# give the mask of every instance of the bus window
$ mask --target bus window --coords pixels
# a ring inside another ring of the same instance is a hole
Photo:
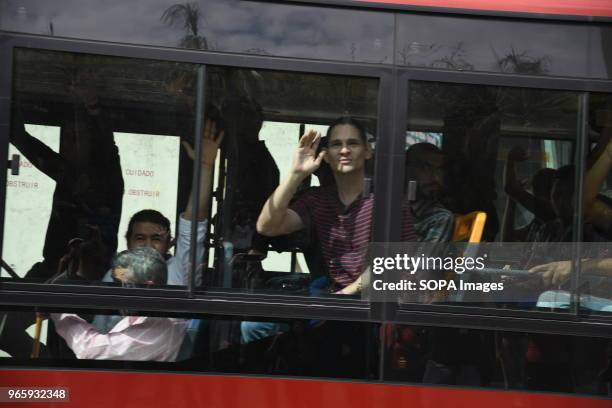
[[[37,282],[72,283],[88,284],[112,280],[108,270],[116,252],[140,246],[152,246],[165,255],[187,256],[191,230],[188,225],[195,214],[188,204],[192,170],[191,148],[194,138],[196,65],[17,48],[15,52],[15,64],[13,80],[13,109],[10,152],[20,155],[20,174],[8,176],[2,260],[2,277]],[[187,269],[178,266],[187,263],[169,259],[173,266],[168,274],[167,284],[182,285],[186,284]],[[175,236],[178,244],[172,249]]]
[[[415,216],[416,228],[428,266],[419,279],[418,296],[408,301],[422,302],[463,303],[503,307],[511,307],[568,312],[568,305],[549,301],[550,291],[557,289],[572,292],[571,267],[563,281],[551,278],[550,263],[560,261],[570,263],[578,253],[573,251],[572,242],[591,239],[574,236],[574,230],[577,220],[575,186],[577,167],[578,94],[570,92],[412,81],[410,85],[405,172],[407,192],[411,180],[415,194],[407,198]],[[462,237],[458,233],[466,221],[477,217],[480,221],[466,224],[475,234]],[[438,252],[443,244],[451,246],[453,252]],[[471,270],[464,262],[477,262]],[[471,242],[467,250],[463,240]]]
[[[609,358],[610,340],[603,338],[531,333],[505,332],[384,324],[380,332],[384,339],[384,378],[389,381],[472,387],[478,387],[600,395],[608,395],[609,377],[605,374],[610,367]]]
[[[207,100],[219,109],[224,136],[216,181],[217,186],[212,242],[215,249],[214,261],[208,263],[215,268],[205,278],[207,288],[229,288],[258,292],[272,292],[310,296],[327,295],[341,291],[355,282],[362,272],[365,253],[371,230],[373,188],[371,184],[377,121],[377,101],[378,83],[376,79],[214,67],[208,69]],[[277,188],[288,192],[280,205],[274,199],[265,204]],[[345,184],[345,173],[354,178],[348,185],[352,193],[343,196],[346,186],[336,184],[339,176]],[[297,148],[301,161],[295,165]],[[358,294],[358,289],[351,287],[350,294]],[[289,214],[287,224],[283,214]],[[364,222],[356,224],[358,218]]]
[[[589,97],[588,121],[590,149],[587,159],[583,201],[585,240],[581,250],[581,274],[578,282],[580,293],[580,311],[587,315],[608,314],[612,312],[612,247],[610,243],[612,235],[612,218],[609,213],[612,203],[610,196],[610,179],[612,167],[612,142],[612,98],[609,94],[591,93]],[[549,294],[551,300],[560,304],[570,304],[568,292],[556,291]],[[556,266],[555,275],[563,276],[567,274],[568,264],[560,264]]]
[[[236,316],[231,320],[223,320],[211,315],[167,315],[155,313],[123,311],[111,333],[96,326],[92,310],[73,310],[66,309],[38,315],[38,319],[28,320],[29,330],[22,335],[10,330],[0,331],[0,365],[23,365],[33,367],[53,366],[74,368],[184,372],[268,375],[360,379],[378,378],[378,324],[369,322],[328,321],[315,323],[302,319],[265,320],[269,324],[282,324],[288,327],[287,331],[250,342],[236,342],[226,335],[219,339],[216,328],[223,324],[227,325],[238,324],[245,316]],[[0,316],[11,318],[15,312],[4,310]],[[104,313],[115,313],[119,311],[108,310]]]

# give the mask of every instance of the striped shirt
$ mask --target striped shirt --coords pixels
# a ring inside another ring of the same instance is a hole
[[[418,200],[411,204],[412,212],[415,218],[415,228],[419,241],[431,243],[442,243],[451,241],[454,233],[454,216],[452,212],[442,206],[439,202],[428,200]]]
[[[321,249],[324,261],[329,273],[333,290],[342,289],[356,280],[364,271],[369,242],[371,238],[373,209],[373,194],[368,197],[360,197],[348,206],[344,205],[339,199],[337,190],[334,186],[317,188],[306,193],[290,206],[301,218],[304,225],[313,227]],[[402,235],[402,241],[417,241],[412,214],[407,205],[404,209],[404,219]]]

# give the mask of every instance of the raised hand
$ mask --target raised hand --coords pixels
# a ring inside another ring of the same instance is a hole
[[[216,123],[211,120],[206,120],[202,135],[200,163],[204,166],[213,167],[215,162],[218,150],[222,142],[224,135],[224,131],[218,132],[216,130]],[[193,147],[187,142],[183,140],[182,144],[185,149],[188,156],[193,160],[195,159],[195,152]]]
[[[311,129],[301,137],[293,159],[292,170],[293,173],[302,177],[307,177],[317,170],[326,154],[325,150],[321,151],[317,156],[317,151],[321,138],[320,134]]]

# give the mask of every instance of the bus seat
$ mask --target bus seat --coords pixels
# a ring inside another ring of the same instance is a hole
[[[485,212],[476,211],[465,214],[455,214],[455,222],[454,231],[452,239],[453,242],[457,242],[464,241],[470,243],[479,243],[482,237],[486,221],[487,216]]]
[[[381,332],[386,345],[386,352],[390,354],[391,369],[395,374],[405,371],[407,372],[410,366],[404,355],[413,347],[412,342],[416,339],[417,343],[421,341],[422,334],[417,335],[417,327],[413,326],[390,323],[386,323]],[[466,214],[454,214],[455,220],[454,231],[452,239],[453,242],[467,242],[468,244],[462,256],[476,256],[478,249],[478,244],[482,237],[486,221],[486,213],[477,211]],[[433,296],[432,303],[445,302],[461,302],[464,298],[461,292],[450,294],[448,290],[440,290]],[[445,279],[453,280],[455,273],[450,271],[445,274]],[[397,352],[401,354],[396,356]],[[412,365],[416,362],[410,362]]]
[[[479,247],[485,226],[487,216],[485,212],[475,211],[465,214],[455,214],[455,224],[452,242],[468,242],[462,254],[463,257],[474,258],[477,256]],[[457,292],[450,294],[446,291],[443,291],[441,299],[449,300],[455,302],[461,302],[464,298],[464,292]],[[453,279],[455,272],[448,272],[447,279]],[[465,274],[464,280],[470,281],[470,274]]]

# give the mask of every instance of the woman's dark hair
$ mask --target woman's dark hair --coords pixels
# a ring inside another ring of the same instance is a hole
[[[328,143],[333,130],[336,126],[343,125],[350,125],[357,129],[360,137],[363,143],[367,145],[367,139],[366,132],[364,126],[360,122],[353,118],[349,116],[343,116],[333,121],[330,125],[327,131],[326,135],[327,143]]]
[[[169,232],[170,232],[170,221],[162,214],[159,211],[151,209],[146,209],[138,212],[133,215],[130,220],[128,224],[127,232],[125,237],[129,241],[133,231],[133,227],[135,223],[142,223],[147,222],[159,225],[161,226]]]

